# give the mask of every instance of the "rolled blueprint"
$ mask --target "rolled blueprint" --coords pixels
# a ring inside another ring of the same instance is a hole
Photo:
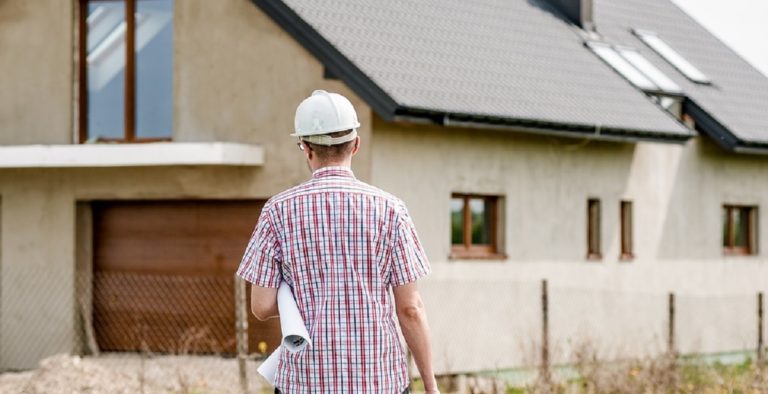
[[[311,345],[311,340],[308,332],[300,313],[296,302],[290,287],[283,281],[278,290],[278,305],[282,336],[282,344],[286,349],[292,353],[298,352],[308,345]]]
[[[302,318],[290,287],[283,281],[278,290],[278,307],[280,318],[282,338],[281,345],[261,364],[257,370],[270,384],[274,386],[276,371],[278,366],[281,353],[283,348],[292,353],[298,352],[311,343],[310,337]]]
[[[266,359],[262,363],[258,368],[257,372],[265,378],[270,384],[270,385],[274,386],[276,373],[282,349],[282,344]]]

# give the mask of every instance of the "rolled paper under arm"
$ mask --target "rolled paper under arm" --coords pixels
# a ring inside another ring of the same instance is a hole
[[[282,337],[281,345],[261,364],[257,370],[270,384],[274,386],[276,371],[278,366],[281,353],[283,348],[292,353],[298,352],[308,345],[311,345],[311,340],[290,287],[283,281],[278,290],[278,306],[280,318]]]

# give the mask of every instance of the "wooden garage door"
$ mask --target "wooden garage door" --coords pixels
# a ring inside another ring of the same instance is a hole
[[[149,202],[93,202],[94,265],[93,322],[99,349],[107,351],[144,351],[178,353],[234,353],[236,348],[235,335],[234,275],[264,202],[257,201],[153,201]],[[260,341],[266,342],[270,351],[278,345],[280,333],[277,319],[260,323],[249,313],[249,348],[255,352]]]

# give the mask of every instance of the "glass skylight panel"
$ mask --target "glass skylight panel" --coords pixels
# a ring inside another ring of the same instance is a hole
[[[655,32],[634,29],[633,32],[637,37],[692,81],[706,84],[712,82],[707,76],[689,62],[681,55],[660,38]]]
[[[654,83],[657,85],[660,90],[671,93],[682,93],[682,89],[678,85],[652,64],[636,50],[632,48],[622,47],[616,47],[615,49],[630,63]]]
[[[655,91],[660,88],[655,84],[617,52],[615,51],[613,47],[607,44],[596,42],[587,42],[587,46],[599,57],[628,80],[632,84],[641,89]]]

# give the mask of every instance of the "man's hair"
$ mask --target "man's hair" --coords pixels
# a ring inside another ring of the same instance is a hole
[[[317,156],[321,163],[340,161],[349,155],[350,155],[354,147],[355,139],[341,144],[327,146],[311,143],[307,141],[304,141]],[[335,138],[347,135],[353,131],[351,130],[347,130],[326,134],[331,137]]]

